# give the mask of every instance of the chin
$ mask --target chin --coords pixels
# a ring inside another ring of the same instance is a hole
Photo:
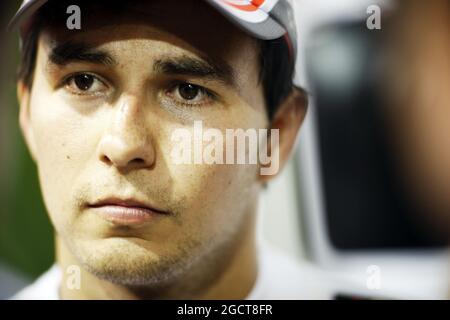
[[[117,284],[131,286],[140,286],[162,284],[178,277],[186,270],[186,266],[190,264],[187,257],[177,256],[164,256],[156,253],[144,245],[145,240],[132,238],[110,238],[101,240],[87,241],[83,242],[71,250],[84,269],[98,278]]]

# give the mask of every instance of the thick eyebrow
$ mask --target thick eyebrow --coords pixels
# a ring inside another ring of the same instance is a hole
[[[209,59],[199,59],[186,56],[179,57],[176,57],[156,60],[153,66],[153,72],[170,75],[183,75],[196,77],[207,78],[220,81],[231,86],[236,86],[233,70],[229,65],[224,62],[216,62]]]
[[[156,60],[153,66],[153,72],[170,75],[183,75],[197,77],[207,78],[220,81],[231,86],[236,86],[233,70],[227,63],[221,61],[217,62],[206,58],[195,58],[187,56],[181,56],[179,57],[166,58]],[[111,55],[106,52],[96,49],[83,43],[73,42],[69,41],[54,46],[49,55],[49,62],[54,64],[63,66],[73,62],[85,62],[97,64],[101,64],[107,66],[114,66],[118,64]]]
[[[103,51],[95,49],[83,43],[77,43],[68,41],[61,44],[58,44],[52,48],[49,57],[49,61],[54,64],[62,66],[72,62],[84,62],[103,65],[108,66],[113,66],[118,63],[107,53]]]

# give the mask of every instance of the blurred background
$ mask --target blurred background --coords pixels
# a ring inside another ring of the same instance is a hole
[[[309,91],[311,101],[308,114],[297,143],[297,149],[287,167],[269,186],[261,198],[261,238],[298,259],[309,261],[329,275],[338,297],[411,298],[440,299],[449,297],[450,271],[447,246],[450,233],[450,5],[448,0],[419,1],[311,0],[293,0],[296,12],[299,54],[295,82]],[[42,202],[36,171],[19,132],[15,82],[19,46],[17,35],[2,33],[0,57],[0,248],[0,299],[8,297],[47,269],[53,262],[53,233]],[[0,2],[2,31],[21,1]],[[367,284],[374,265],[380,273],[382,285],[374,288]]]

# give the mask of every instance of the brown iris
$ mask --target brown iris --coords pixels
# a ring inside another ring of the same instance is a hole
[[[179,87],[179,93],[182,98],[186,100],[192,100],[197,97],[197,96],[199,93],[199,88],[196,86],[191,84],[185,83],[187,84],[180,84]]]
[[[93,76],[86,74],[82,74],[74,76],[73,80],[76,86],[79,90],[85,91],[89,90],[92,86],[95,80]]]

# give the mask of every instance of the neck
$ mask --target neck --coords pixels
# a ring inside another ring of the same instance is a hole
[[[214,262],[202,262],[208,265],[197,265],[179,278],[160,286],[134,288],[116,284],[100,279],[84,269],[70,252],[61,238],[56,235],[56,249],[57,261],[62,271],[62,280],[59,291],[61,299],[243,299],[247,297],[254,285],[257,273],[257,265],[255,233],[255,214],[249,214],[247,220],[243,223],[244,227],[234,242],[225,249],[218,250],[219,258],[213,258]],[[74,274],[70,266],[79,266],[80,276],[80,286],[74,289],[73,282]]]

